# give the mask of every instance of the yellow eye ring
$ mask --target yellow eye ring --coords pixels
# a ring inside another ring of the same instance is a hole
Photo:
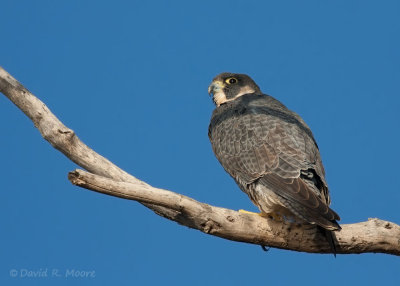
[[[224,81],[228,84],[232,84],[237,83],[238,80],[236,78],[232,77],[228,78]]]

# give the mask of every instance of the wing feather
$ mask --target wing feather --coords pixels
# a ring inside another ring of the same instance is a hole
[[[248,186],[255,183],[261,183],[280,197],[284,205],[293,212],[307,221],[318,224],[328,229],[338,229],[339,225],[334,221],[340,219],[338,215],[329,208],[330,198],[324,175],[324,171],[318,148],[310,130],[301,118],[269,96],[265,96],[258,99],[257,103],[252,105],[252,101],[234,103],[217,108],[210,123],[209,134],[214,152],[224,168],[238,183],[244,192],[249,192]]]

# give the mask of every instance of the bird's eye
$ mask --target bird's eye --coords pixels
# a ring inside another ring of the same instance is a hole
[[[232,77],[225,80],[225,82],[229,84],[233,84],[237,82],[237,79]]]

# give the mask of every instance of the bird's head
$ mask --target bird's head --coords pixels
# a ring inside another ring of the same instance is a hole
[[[257,94],[261,94],[261,90],[258,86],[248,75],[242,74],[229,73],[225,72],[218,75],[214,78],[212,82],[208,88],[208,93],[213,96],[214,103],[218,106],[226,102],[234,100],[239,97],[245,94],[250,94],[254,93]]]

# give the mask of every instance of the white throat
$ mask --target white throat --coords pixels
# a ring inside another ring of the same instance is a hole
[[[217,106],[219,106],[224,103],[231,101],[232,101],[243,95],[253,93],[256,91],[252,88],[247,86],[244,87],[242,87],[239,92],[235,97],[228,99],[227,99],[225,94],[222,90],[215,93],[214,92],[213,99],[214,101]]]

